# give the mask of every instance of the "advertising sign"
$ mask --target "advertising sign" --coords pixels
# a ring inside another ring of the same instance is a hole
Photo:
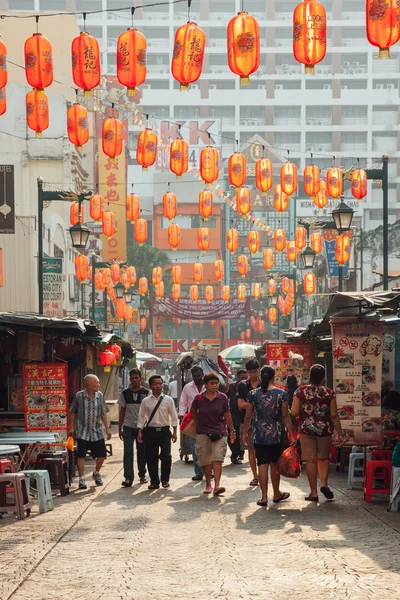
[[[32,363],[23,365],[24,411],[25,431],[50,431],[55,433],[57,444],[64,444],[67,438],[68,418],[67,406],[68,394],[67,384],[68,380],[68,369],[65,363]]]
[[[209,340],[200,340],[202,339],[190,340],[185,339],[179,340],[170,340],[159,340],[155,341],[155,351],[157,355],[167,354],[177,354],[181,353],[186,352],[200,344],[207,346],[211,346],[220,350],[221,340],[217,340],[213,339]]]
[[[339,264],[335,257],[335,248],[336,240],[339,234],[338,234],[337,230],[329,230],[331,229],[323,231],[327,259],[330,277],[339,277]],[[349,261],[343,265],[342,270],[342,275],[345,279],[348,275],[349,265]],[[352,241],[352,232],[351,230],[345,233]]]
[[[274,368],[275,372],[275,382],[277,386],[287,389],[287,377],[290,375],[295,375],[299,386],[309,382],[309,370],[313,363],[313,348],[311,344],[296,344],[285,342],[267,342],[266,349],[266,364]]]
[[[382,323],[360,322],[344,322],[332,323],[333,373],[333,388],[337,396],[338,414],[342,421],[343,438],[346,444],[367,445],[382,443],[381,395],[382,377],[382,360],[384,348]]]
[[[391,391],[395,389],[395,354],[396,332],[396,326],[392,325],[383,325],[383,342],[382,365],[382,389],[386,389],[387,391]]]
[[[15,234],[15,206],[14,183],[14,165],[0,165],[0,234]]]
[[[50,317],[63,317],[63,266],[61,258],[43,258],[43,314]]]
[[[153,316],[157,317],[176,318],[200,320],[210,320],[246,318],[250,316],[250,299],[249,297],[244,301],[233,299],[227,302],[219,299],[208,302],[205,300],[199,300],[195,303],[189,299],[182,299],[175,301],[171,298],[166,297],[162,298],[157,298],[153,299]]]

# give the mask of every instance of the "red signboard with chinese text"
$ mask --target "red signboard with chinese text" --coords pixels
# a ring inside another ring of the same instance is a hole
[[[311,344],[300,344],[285,342],[268,342],[266,349],[266,364],[275,369],[275,382],[277,386],[287,388],[286,382],[288,375],[295,375],[299,386],[309,382],[309,370],[313,363],[313,348]],[[304,359],[291,358],[291,354],[300,355]]]

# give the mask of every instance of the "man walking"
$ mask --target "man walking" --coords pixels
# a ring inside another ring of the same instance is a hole
[[[232,464],[241,465],[242,463],[242,454],[240,438],[240,426],[244,421],[245,411],[239,410],[238,403],[238,387],[241,382],[247,379],[247,372],[243,369],[239,369],[236,374],[236,382],[231,383],[227,394],[230,401],[230,409],[233,424],[236,435],[235,439],[233,443],[230,442],[230,437],[228,437],[228,442],[231,452],[231,460]]]
[[[243,411],[245,414],[248,403],[246,402],[247,394],[251,391],[259,386],[259,382],[260,364],[256,359],[252,359],[246,362],[246,371],[249,379],[240,383],[238,387],[238,408]],[[250,427],[248,438],[248,444],[247,446],[250,466],[253,474],[253,478],[250,483],[251,486],[257,486],[259,482],[258,477],[257,466],[252,432]],[[243,436],[243,423],[241,426],[241,439]]]
[[[176,409],[178,409],[178,384],[176,374],[174,377],[173,375],[169,383],[169,395],[173,398],[175,405]]]
[[[106,457],[106,449],[104,435],[104,428],[107,440],[111,439],[111,433],[108,422],[107,415],[109,409],[105,403],[103,395],[100,391],[100,383],[98,377],[93,374],[88,374],[84,379],[85,389],[77,393],[70,409],[70,434],[77,439],[77,461],[79,477],[79,489],[87,489],[87,485],[84,476],[84,460],[89,449],[92,457],[96,460],[95,470],[93,473],[93,478],[98,486],[103,485],[100,470]]]
[[[135,368],[130,371],[130,387],[122,391],[118,399],[119,409],[119,437],[124,443],[124,455],[123,459],[124,469],[124,481],[120,484],[124,487],[131,487],[134,480],[134,445],[136,440],[136,448],[138,472],[141,484],[147,483],[146,474],[146,464],[145,449],[143,444],[139,444],[137,439],[138,433],[138,419],[140,406],[143,399],[149,395],[149,390],[141,386],[141,371]]]
[[[191,370],[192,382],[187,383],[184,387],[181,394],[179,402],[179,417],[182,419],[191,408],[192,403],[195,397],[205,391],[204,380],[204,373],[201,367],[195,365]],[[191,451],[193,458],[193,462],[195,474],[192,478],[193,481],[202,481],[204,474],[202,467],[198,464],[198,460],[196,450],[196,438],[190,437]]]
[[[177,440],[177,433],[178,419],[173,399],[169,396],[162,394],[163,380],[160,375],[152,375],[149,380],[151,391],[150,395],[143,399],[140,407],[138,421],[138,443],[144,443],[148,471],[150,478],[149,490],[159,489],[160,483],[158,468],[158,462],[159,456],[161,463],[161,482],[163,488],[170,488],[169,482],[172,462],[171,447],[171,439],[174,444]],[[171,427],[174,429],[171,437]]]

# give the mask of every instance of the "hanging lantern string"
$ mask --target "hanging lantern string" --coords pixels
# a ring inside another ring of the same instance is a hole
[[[39,19],[39,15],[37,15],[35,16],[36,24],[36,32],[39,33],[39,27],[38,29]]]
[[[134,27],[134,15],[136,8],[137,7],[132,6],[131,9],[131,16],[132,30]]]
[[[190,20],[190,16],[191,4],[192,0],[187,0],[188,4],[188,22],[190,22],[191,18]]]

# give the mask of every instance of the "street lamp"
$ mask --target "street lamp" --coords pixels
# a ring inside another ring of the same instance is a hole
[[[128,288],[130,289],[124,291],[123,296],[127,304],[130,304],[132,300],[134,291],[132,287]]]
[[[315,260],[316,258],[316,254],[314,250],[309,246],[307,246],[301,255],[301,256],[303,263],[304,268],[311,269],[314,267]]]
[[[121,299],[124,297],[125,289],[124,285],[120,282],[119,282],[115,285],[114,289],[116,296],[117,299]]]
[[[273,296],[269,296],[269,304],[272,308],[273,307],[277,306],[278,300],[278,296],[276,295],[271,295]]]
[[[342,195],[341,201],[338,207],[332,211],[332,216],[334,220],[336,229],[341,233],[350,229],[352,224],[353,216],[355,211],[347,205],[344,201]]]
[[[269,306],[272,307],[276,307],[278,303],[278,295],[274,294],[276,295],[270,295],[269,298]],[[280,335],[280,313],[278,308],[277,313],[277,338],[279,341]]]
[[[69,231],[71,238],[73,248],[82,248],[80,249],[86,248],[87,243],[91,232],[89,228],[84,226],[79,222],[70,228]]]

